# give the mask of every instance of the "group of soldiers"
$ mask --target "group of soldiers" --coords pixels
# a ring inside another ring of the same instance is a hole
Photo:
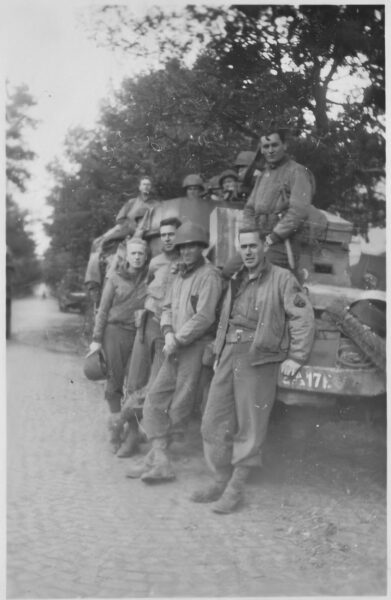
[[[176,477],[170,458],[170,445],[177,440],[185,443],[186,427],[196,406],[202,406],[201,430],[205,459],[212,473],[212,480],[207,486],[193,491],[191,501],[210,503],[214,512],[222,514],[233,512],[241,502],[251,470],[262,465],[262,449],[275,396],[279,370],[287,377],[293,377],[309,357],[314,335],[314,312],[294,273],[299,246],[295,241],[308,215],[314,191],[314,179],[308,169],[289,158],[283,131],[271,130],[260,136],[260,149],[264,162],[262,170],[255,174],[253,188],[244,202],[240,186],[255,154],[247,152],[245,165],[224,172],[204,200],[210,203],[243,201],[243,218],[238,237],[239,252],[220,270],[208,260],[209,239],[207,225],[200,217],[195,199],[201,197],[205,190],[200,176],[190,174],[185,181],[187,209],[185,220],[178,214],[167,214],[158,222],[159,252],[153,221],[159,203],[150,199],[151,179],[141,179],[138,197],[129,201],[119,213],[115,227],[95,242],[86,277],[92,291],[104,283],[97,311],[89,355],[103,352],[107,367],[105,395],[110,411],[110,443],[119,457],[136,455],[143,435],[150,441],[150,450],[143,458],[130,466],[126,476],[148,483],[171,481]],[[126,238],[113,254],[105,273],[97,275],[103,247],[124,234]]]

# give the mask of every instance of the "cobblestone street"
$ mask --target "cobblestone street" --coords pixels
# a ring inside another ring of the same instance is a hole
[[[197,420],[192,425],[187,444],[177,444],[174,450],[174,463],[178,478],[170,484],[150,486],[124,476],[130,460],[120,460],[109,452],[106,428],[107,410],[103,400],[103,384],[88,382],[82,372],[81,352],[51,345],[57,328],[81,328],[82,317],[75,314],[60,314],[52,300],[46,301],[47,316],[39,316],[43,302],[31,299],[15,302],[14,317],[15,335],[7,345],[8,404],[7,425],[7,598],[37,598],[189,596],[246,596],[367,595],[385,594],[386,587],[386,511],[384,473],[365,472],[365,460],[350,464],[350,470],[357,468],[352,482],[335,478],[335,485],[330,485],[330,468],[309,479],[301,466],[293,474],[288,458],[280,460],[281,468],[277,472],[269,458],[264,473],[250,482],[246,505],[235,514],[223,516],[212,513],[209,506],[193,504],[188,499],[190,492],[209,475],[203,460]],[[384,449],[369,440],[370,458],[379,451],[384,462]],[[273,454],[273,426],[269,443],[269,457]],[[38,329],[46,332],[42,339],[35,333]],[[30,317],[30,326],[26,321],[26,309]]]

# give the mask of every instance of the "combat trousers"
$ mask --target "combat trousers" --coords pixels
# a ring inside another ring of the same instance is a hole
[[[164,437],[173,432],[177,433],[185,431],[189,419],[197,396],[202,368],[202,358],[205,347],[209,340],[197,340],[190,345],[180,348],[176,354],[166,357],[146,397],[143,414],[143,426],[149,439]]]
[[[137,330],[136,336],[130,361],[127,374],[126,391],[127,396],[149,384],[150,385],[156,376],[163,362],[164,358],[163,354],[164,338],[161,333],[160,324],[154,317],[153,313],[149,311],[147,313],[145,325]]]
[[[114,324],[107,324],[105,328],[103,339],[103,348],[107,363],[108,375],[105,387],[105,397],[108,403],[111,413],[119,412],[121,408],[121,400],[123,393],[124,378],[126,373],[126,368],[131,354],[135,336],[135,330],[126,329]]]
[[[211,469],[215,471],[231,465],[253,467],[262,466],[261,450],[266,434],[270,414],[275,398],[279,363],[269,363],[252,367],[249,355],[250,342],[226,344],[212,380],[201,428],[205,458]]]

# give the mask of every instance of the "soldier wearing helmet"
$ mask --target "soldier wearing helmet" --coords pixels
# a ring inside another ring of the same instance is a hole
[[[204,259],[202,252],[208,245],[208,236],[206,231],[198,224],[187,221],[180,226],[176,233],[176,245],[180,254],[180,266],[164,302],[161,320],[161,327],[165,340],[164,350],[165,358],[159,372],[146,397],[144,408],[143,426],[153,446],[140,467],[135,466],[128,473],[128,477],[140,477],[144,482],[163,481],[175,478],[168,454],[168,447],[173,438],[184,434],[197,395],[202,368],[202,359],[206,346],[214,338],[216,321],[216,310],[222,291],[222,281],[219,271]]]
[[[219,177],[219,184],[222,189],[223,199],[226,202],[235,202],[239,200],[238,195],[238,174],[232,168],[227,170],[223,171]]]
[[[205,190],[204,182],[201,176],[197,174],[190,174],[185,177],[183,181],[182,186],[185,191],[187,198],[196,200],[200,198],[203,194]]]

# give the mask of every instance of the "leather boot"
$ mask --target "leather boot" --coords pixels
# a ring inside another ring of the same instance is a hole
[[[212,506],[212,510],[217,513],[224,514],[228,514],[234,511],[242,500],[244,493],[245,484],[250,474],[251,468],[243,466],[239,466],[234,468],[232,476],[220,499]]]
[[[152,440],[152,446],[153,456],[152,467],[144,472],[141,476],[141,480],[146,483],[152,483],[166,481],[170,481],[176,478],[170,462],[168,454],[168,438],[156,438]]]
[[[137,452],[139,441],[139,433],[137,420],[133,419],[128,422],[128,427],[125,439],[122,444],[120,449],[117,453],[117,457],[122,458],[126,458],[131,456]]]
[[[126,477],[134,479],[139,478],[145,473],[151,469],[153,465],[154,453],[153,447],[144,458],[142,461],[136,461],[132,464],[131,464],[126,473]]]
[[[226,469],[220,469],[215,472],[214,480],[199,489],[196,490],[191,494],[190,499],[193,502],[202,503],[206,503],[213,502],[219,499],[223,493],[231,477],[232,473],[232,468],[230,467]]]
[[[121,445],[122,440],[121,436],[123,425],[120,418],[120,412],[116,413],[112,413],[109,418],[108,423],[108,429],[110,434],[109,441],[112,450],[114,454],[117,452]]]

